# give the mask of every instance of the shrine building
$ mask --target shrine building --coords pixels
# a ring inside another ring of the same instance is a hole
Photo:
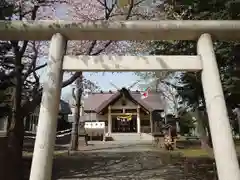
[[[160,92],[149,92],[147,97],[142,98],[142,93],[138,91],[130,91],[126,88],[122,88],[122,89],[116,92],[108,91],[110,92],[101,92],[89,94],[87,98],[84,99],[83,108],[83,114],[81,117],[81,121],[88,122],[105,122],[105,136],[109,136],[114,139],[112,140],[117,139],[117,135],[121,135],[125,134],[130,135],[143,136],[147,137],[151,139],[152,136],[156,130],[157,123],[164,118],[164,102],[159,93]]]

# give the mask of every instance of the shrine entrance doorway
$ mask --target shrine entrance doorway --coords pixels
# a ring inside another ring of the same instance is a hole
[[[119,133],[137,133],[137,116],[135,115],[130,118],[132,119],[129,119],[125,117],[117,116],[113,116],[112,119],[112,132]]]

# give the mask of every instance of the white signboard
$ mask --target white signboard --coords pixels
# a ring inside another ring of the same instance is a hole
[[[105,127],[105,122],[85,122],[84,128],[87,129],[104,129]]]
[[[85,127],[86,133],[90,136],[97,136],[104,135],[105,133],[105,122],[85,122],[84,129]]]

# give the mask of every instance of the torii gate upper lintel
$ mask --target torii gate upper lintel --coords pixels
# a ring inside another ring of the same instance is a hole
[[[201,34],[210,33],[213,39],[227,41],[240,41],[240,36],[239,32],[240,28],[240,21],[236,20],[171,20],[149,21],[107,21],[85,22],[58,20],[41,20],[37,21],[0,21],[0,40],[50,40],[54,34],[59,33],[63,35],[68,40],[197,40]]]
[[[29,21],[25,22],[19,21],[0,21],[0,40],[51,40],[47,77],[47,81],[44,85],[43,94],[39,117],[39,121],[31,169],[30,180],[50,180],[51,178],[53,149],[56,135],[57,117],[61,91],[62,75],[63,70],[68,71],[142,71],[170,70],[173,71],[179,70],[198,71],[202,71],[202,82],[207,109],[217,168],[219,180],[240,180],[240,175],[239,166],[232,135],[221,83],[215,55],[213,48],[212,38],[217,40],[230,41],[240,41],[240,21],[219,21],[215,20],[203,21],[131,21],[83,23],[64,21]],[[65,55],[67,44],[67,40],[194,40],[198,41],[197,46],[197,55],[193,56],[102,56],[81,56],[77,57]],[[138,62],[133,65],[132,60],[137,60]]]

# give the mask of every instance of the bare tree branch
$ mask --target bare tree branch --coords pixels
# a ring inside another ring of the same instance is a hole
[[[108,41],[99,49],[95,52],[94,53],[94,49],[97,45],[97,41],[92,41],[92,42],[89,48],[86,53],[88,55],[97,55],[101,53],[108,47],[112,44],[113,41]],[[105,9],[105,20],[109,20],[110,17],[113,17],[112,13],[115,7],[116,7],[116,3],[115,3],[110,7],[107,6],[107,1],[105,0],[104,1],[98,0],[98,1]],[[42,90],[42,88],[41,88],[38,94],[33,97],[33,100],[30,102],[24,105],[23,108],[24,109],[30,108],[32,104],[39,104],[41,100]],[[78,78],[82,75],[82,72],[76,72],[68,79],[62,83],[62,87],[65,87],[71,84]],[[139,5],[140,3],[144,1],[145,0],[142,0],[134,4],[134,0],[131,0],[129,6],[129,8],[126,14],[125,20],[129,20],[132,14],[131,14],[134,7],[135,6]],[[138,15],[136,14],[135,14],[136,16]],[[44,66],[46,65],[45,63]],[[30,70],[29,72],[31,72]],[[36,71],[36,68],[35,69]]]

